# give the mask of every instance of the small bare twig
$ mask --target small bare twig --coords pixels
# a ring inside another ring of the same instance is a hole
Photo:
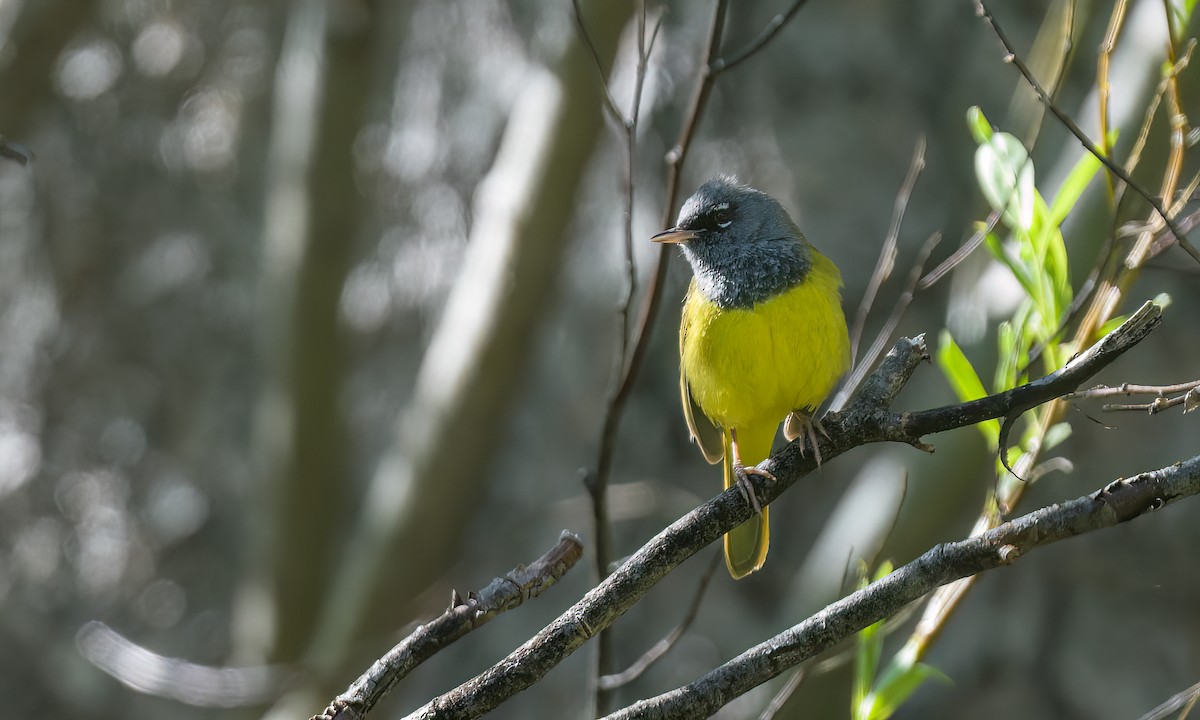
[[[760,714],[759,720],[773,720],[786,703],[799,688],[805,678],[807,666],[802,665],[791,673],[788,679]]]
[[[1163,720],[1177,710],[1183,710],[1176,720],[1184,720],[1200,698],[1200,682],[1174,695],[1158,706],[1139,718],[1139,720]]]
[[[604,65],[588,31],[582,13],[579,0],[572,0],[573,16],[579,33],[594,62],[595,67],[599,75],[599,84],[604,102],[603,106],[612,119],[623,128],[628,128],[628,122],[612,94],[603,70]],[[641,11],[644,20],[644,2]]]
[[[1170,385],[1143,385],[1128,383],[1124,383],[1118,386],[1099,385],[1089,389],[1068,394],[1063,398],[1069,400],[1100,398],[1119,396],[1152,395],[1163,398],[1173,394],[1185,392],[1200,387],[1200,380],[1186,382]]]
[[[1188,413],[1200,407],[1200,380],[1190,382],[1159,386],[1124,383],[1115,387],[1100,385],[1087,390],[1069,394],[1063,399],[1072,400],[1102,398],[1118,396],[1149,395],[1155,396],[1154,400],[1148,403],[1123,404],[1117,403],[1104,404],[1101,409],[1105,412],[1128,411],[1141,411],[1153,415],[1179,405],[1184,405],[1184,413]]]
[[[1114,149],[1112,139],[1109,132],[1109,120],[1108,105],[1111,94],[1109,75],[1111,56],[1115,48],[1127,12],[1128,0],[1118,0],[1115,4],[1102,42],[1099,49],[1097,64],[1098,113],[1100,138],[1103,154],[1112,157]],[[1111,175],[1106,175],[1110,199],[1114,198],[1114,188]]]
[[[527,567],[519,565],[507,574],[494,580],[478,593],[471,592],[465,602],[457,593],[453,594],[450,607],[438,618],[420,627],[378,660],[343,693],[333,700],[325,710],[310,720],[357,720],[366,716],[372,709],[401,679],[436,652],[502,613],[538,596],[558,581],[581,558],[583,546],[577,535],[564,530],[557,544]]]
[[[699,608],[722,557],[722,552],[716,552],[710,562],[698,584],[683,620],[665,637],[659,641],[626,669],[620,673],[600,677],[599,687],[603,690],[613,690],[623,686],[637,679],[654,663],[670,651],[690,627],[698,612]]]
[[[975,0],[977,12],[989,25],[1006,50],[1005,60],[1015,66],[1045,105],[1076,138],[1080,143],[1114,174],[1151,205],[1165,224],[1170,228],[1179,246],[1200,263],[1200,252],[1187,240],[1185,235],[1177,226],[1158,198],[1150,194],[1130,177],[1125,169],[1108,157],[1048,95],[1021,58],[1016,53],[1007,36],[987,7],[983,0]]]
[[[729,70],[744,62],[763,49],[798,11],[806,4],[807,0],[796,0],[789,9],[772,17],[765,27],[748,45],[726,58],[718,59],[713,67],[713,71],[717,73]]]
[[[936,283],[969,256],[984,240],[988,234],[994,231],[1000,220],[1002,214],[998,211],[992,211],[988,216],[983,226],[950,256],[922,278],[916,288],[918,290],[924,290]]]
[[[661,13],[657,18],[648,42],[646,36],[646,0],[640,0],[637,16],[637,59],[630,115],[626,116],[618,107],[610,91],[599,56],[591,40],[581,13],[579,0],[573,0],[574,13],[579,32],[592,55],[599,75],[606,107],[622,131],[625,148],[624,200],[625,208],[623,253],[625,270],[625,288],[618,314],[618,343],[614,359],[615,379],[613,388],[608,398],[594,473],[586,473],[584,477],[591,501],[595,537],[594,564],[597,581],[607,577],[613,551],[607,499],[612,458],[615,447],[617,421],[628,387],[624,377],[629,362],[630,312],[636,288],[636,268],[633,250],[633,215],[635,200],[635,170],[638,130],[644,83],[650,56],[661,25]],[[598,642],[596,674],[597,679],[609,671],[613,658],[611,632],[604,630]],[[599,712],[607,712],[607,699],[602,688],[598,688],[596,698]]]
[[[910,272],[904,289],[898,298],[891,314],[876,336],[864,357],[858,360],[830,404],[831,411],[836,411],[843,407],[869,372],[898,325],[914,296],[926,261],[941,239],[941,232],[935,232],[926,241],[919,251]]]
[[[851,349],[851,363],[857,358],[859,344],[870,310],[880,287],[890,276],[895,264],[899,230],[916,182],[925,164],[924,156],[926,143],[923,135],[918,138],[908,172],[895,199],[892,218],[875,266],[857,310],[850,333]]]
[[[1122,404],[1112,403],[1103,405],[1102,410],[1106,412],[1125,411],[1140,411],[1153,415],[1179,405],[1184,405],[1184,413],[1191,412],[1200,406],[1200,392],[1192,390],[1188,392],[1173,398],[1158,398],[1149,403],[1137,404]]]

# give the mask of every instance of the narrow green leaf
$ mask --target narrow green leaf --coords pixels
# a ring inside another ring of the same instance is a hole
[[[871,689],[877,674],[885,637],[883,621],[881,620],[865,628],[858,633],[856,639],[855,671],[852,695],[851,715],[853,720],[866,720],[871,716],[872,704],[869,700]],[[871,580],[877,581],[889,575],[895,569],[891,560],[884,560],[876,569]],[[860,561],[859,578],[859,588],[865,587],[868,583],[866,564]]]
[[[1008,321],[1002,321],[999,325],[997,331],[997,346],[998,360],[993,382],[993,392],[999,393],[1012,388],[1016,386],[1017,362],[1017,336],[1012,323]]]
[[[1127,313],[1122,315],[1114,316],[1104,323],[1097,332],[1097,337],[1101,337],[1114,330],[1122,324],[1130,317]]]
[[[947,329],[943,329],[939,336],[939,346],[937,354],[937,362],[960,400],[964,402],[981,398],[987,394],[975,370]],[[993,451],[998,447],[1000,427],[999,421],[994,419],[976,424],[988,445]]]
[[[857,635],[856,646],[854,683],[853,687],[851,713],[853,720],[867,720],[870,716],[870,706],[867,701],[870,694],[870,689],[877,672],[883,645],[882,620],[863,629]]]
[[[973,106],[968,109],[966,118],[968,124],[968,128],[973,138],[978,145],[983,145],[991,140],[993,133],[993,129],[981,110],[978,106]]]
[[[885,720],[893,715],[906,700],[928,679],[935,679],[950,684],[951,680],[942,672],[932,666],[922,663],[918,663],[909,667],[899,668],[893,673],[885,672],[871,698],[872,712],[867,720]]]
[[[1050,222],[1056,226],[1060,225],[1069,214],[1100,168],[1102,163],[1094,154],[1085,151],[1080,159],[1075,165],[1059,188],[1049,211]]]

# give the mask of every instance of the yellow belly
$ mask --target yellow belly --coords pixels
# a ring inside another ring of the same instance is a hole
[[[697,406],[717,425],[726,429],[780,422],[792,410],[814,408],[824,400],[849,365],[849,340],[840,299],[840,272],[827,258],[813,251],[813,268],[802,283],[748,309],[722,309],[703,296],[693,281],[684,304],[681,351],[682,370]]]

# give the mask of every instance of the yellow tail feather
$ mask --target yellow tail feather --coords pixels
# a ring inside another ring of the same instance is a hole
[[[769,547],[769,507],[763,507],[761,516],[755,516],[735,527],[724,536],[724,552],[728,571],[736,581],[758,570],[764,565]],[[755,464],[768,457],[775,430],[772,426],[763,450],[761,438],[756,436],[764,433],[746,433],[744,428],[738,431],[742,462],[747,465]],[[733,470],[730,431],[724,430],[724,487],[728,489],[737,483]]]

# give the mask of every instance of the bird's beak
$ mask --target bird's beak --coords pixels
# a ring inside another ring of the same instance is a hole
[[[696,237],[696,232],[673,228],[655,235],[651,238],[651,242],[675,244],[688,242]]]

